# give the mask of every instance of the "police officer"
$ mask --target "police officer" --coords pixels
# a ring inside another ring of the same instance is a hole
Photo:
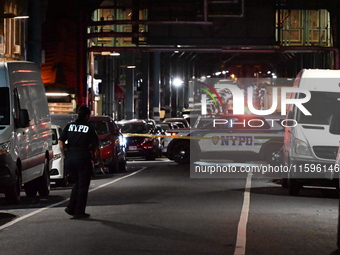
[[[74,182],[69,202],[65,210],[67,214],[72,215],[74,219],[85,218],[90,217],[90,214],[85,213],[89,187],[92,173],[93,171],[92,161],[93,151],[98,157],[99,161],[99,165],[103,170],[104,166],[100,154],[98,137],[95,130],[88,122],[91,113],[89,108],[85,106],[81,106],[78,110],[78,117],[75,122],[67,124],[60,136],[59,143],[62,153],[65,157],[65,168]],[[66,140],[68,144],[65,144]]]

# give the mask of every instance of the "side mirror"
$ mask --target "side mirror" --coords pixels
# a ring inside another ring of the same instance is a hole
[[[19,114],[19,127],[23,128],[28,126],[29,124],[29,120],[30,122],[29,117],[28,110],[26,109],[20,109]]]
[[[333,134],[339,135],[340,133],[340,113],[336,113],[332,115],[331,114],[330,120],[329,131],[332,135]]]

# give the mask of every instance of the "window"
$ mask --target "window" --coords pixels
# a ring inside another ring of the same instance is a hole
[[[332,45],[330,25],[330,13],[326,10],[321,9],[319,10],[283,10],[277,11],[276,15],[277,33],[276,32],[277,37],[276,40],[279,41],[282,46],[322,46],[331,47]]]
[[[0,87],[0,102],[1,100],[0,109],[0,125],[9,125],[10,123],[10,107],[9,92],[9,88]]]

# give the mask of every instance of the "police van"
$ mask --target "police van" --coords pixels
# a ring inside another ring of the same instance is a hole
[[[234,115],[209,115],[205,116],[200,116],[196,122],[194,128],[173,130],[171,137],[165,138],[166,156],[172,160],[179,164],[185,164],[202,158],[227,159],[239,162],[243,162],[251,160],[264,160],[271,164],[276,165],[281,164],[281,149],[283,145],[283,141],[285,120],[280,116]]]
[[[26,195],[32,197],[39,193],[40,196],[47,196],[50,191],[50,178],[49,174],[53,159],[51,121],[44,87],[39,69],[33,62],[19,61],[0,61],[0,99],[1,103],[0,108],[0,192],[5,194],[6,201],[9,203],[18,203],[20,199],[20,192],[23,184]]]
[[[289,194],[295,196],[299,195],[299,190],[306,186],[338,186],[337,182],[329,181],[328,171],[334,166],[340,138],[339,134],[335,132],[330,132],[330,121],[336,119],[340,110],[340,70],[310,69],[303,69],[298,74],[294,82],[294,88],[303,89],[310,93],[310,99],[302,106],[310,113],[306,115],[298,105],[290,104],[287,110],[287,119],[295,119],[296,125],[286,128],[284,138],[283,158],[285,165],[291,169],[286,177],[286,181],[288,185]],[[306,98],[306,92],[297,92],[291,94],[291,99],[300,99]]]

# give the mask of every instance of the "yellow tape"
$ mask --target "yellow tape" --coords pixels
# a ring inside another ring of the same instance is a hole
[[[236,141],[247,141],[244,139],[232,139],[228,138],[210,137],[206,137],[194,136],[196,137],[188,136],[182,136],[170,135],[172,136],[160,135],[143,134],[129,133],[124,133],[124,136],[129,136],[148,137],[155,137],[168,138],[179,139],[198,140],[211,140]],[[273,143],[283,143],[280,141],[273,141]],[[276,137],[279,138],[281,137]]]

